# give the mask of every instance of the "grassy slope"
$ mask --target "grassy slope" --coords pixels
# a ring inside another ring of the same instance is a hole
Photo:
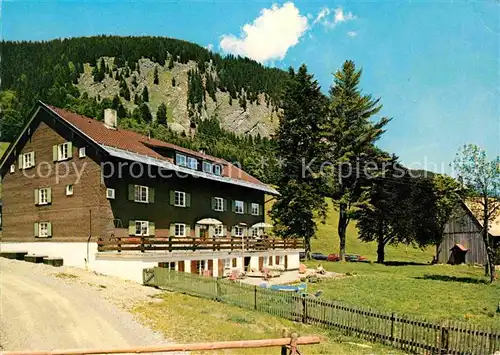
[[[310,293],[322,289],[324,298],[338,300],[348,304],[374,308],[380,310],[415,316],[435,321],[442,321],[446,319],[456,320],[500,328],[500,314],[495,312],[499,301],[500,289],[500,282],[492,285],[487,284],[483,269],[479,267],[442,265],[411,265],[389,266],[372,263],[322,263],[327,270],[355,275],[343,279],[331,280],[317,284],[310,284]],[[315,266],[316,262],[310,262],[309,266]]]
[[[141,320],[173,341],[179,343],[186,343],[210,341],[224,341],[250,339],[280,338],[282,329],[296,331],[301,335],[317,335],[322,336],[322,344],[301,347],[303,354],[399,354],[398,351],[376,344],[367,345],[359,339],[346,337],[334,332],[327,332],[321,329],[292,322],[262,313],[247,310],[213,301],[193,297],[177,293],[166,292],[160,296],[158,300],[138,305],[133,309]],[[255,354],[280,353],[278,348],[262,349],[229,350],[218,352],[206,352],[206,354]]]
[[[318,221],[318,229],[316,237],[311,242],[313,252],[320,252],[326,254],[335,253],[339,253],[339,239],[337,230],[338,218],[338,211],[336,211],[330,199],[328,199],[328,210],[327,217],[324,225]],[[431,262],[434,250],[430,247],[424,250],[410,246],[402,245],[396,246],[386,246],[386,260],[393,261]],[[357,230],[354,222],[350,222],[347,231],[346,245],[348,253],[364,255],[370,260],[376,261],[376,243],[373,242],[367,243],[360,241],[357,237]],[[266,211],[271,209],[273,202],[269,196],[266,196]],[[266,215],[266,222],[271,223],[270,217]]]

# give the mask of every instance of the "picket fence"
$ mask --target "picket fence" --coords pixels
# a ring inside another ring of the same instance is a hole
[[[383,343],[412,353],[433,354],[481,355],[492,354],[500,350],[500,329],[493,330],[462,322],[449,321],[438,324],[404,315],[383,312],[367,308],[357,307],[310,296],[302,296],[295,293],[281,292],[219,278],[207,277],[194,274],[172,271],[166,268],[144,269],[144,281],[146,285],[156,286],[245,308],[263,312],[290,320],[337,330],[347,335],[360,337],[369,341]]]

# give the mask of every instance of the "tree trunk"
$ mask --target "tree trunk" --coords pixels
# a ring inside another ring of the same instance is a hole
[[[346,209],[347,208],[346,204],[340,204],[339,209],[339,216],[338,231],[340,243],[340,260],[341,262],[345,261],[346,247],[346,230],[348,221]]]
[[[496,272],[495,267],[494,252],[493,248],[490,243],[488,230],[489,228],[489,217],[488,212],[489,212],[488,208],[487,197],[484,208],[483,221],[483,225],[482,236],[487,256],[487,261],[485,267],[485,277],[489,274],[490,280],[490,284],[496,280]]]
[[[303,238],[305,239],[305,254],[306,260],[311,260],[311,249],[310,238],[308,237]]]
[[[378,241],[377,250],[377,263],[384,263],[385,259],[385,243],[382,236],[382,238],[379,237]]]
[[[439,262],[439,258],[441,250],[441,242],[437,243],[436,244],[435,248],[435,252],[434,261],[433,259],[432,264],[438,264]]]

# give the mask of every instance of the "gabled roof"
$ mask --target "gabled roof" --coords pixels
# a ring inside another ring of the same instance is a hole
[[[34,112],[23,133],[37,114],[41,106],[65,122],[73,129],[85,136],[100,147],[110,155],[120,158],[144,163],[171,170],[178,171],[198,177],[243,186],[272,194],[277,194],[276,190],[223,159],[208,155],[142,135],[136,132],[120,129],[109,129],[100,121],[40,102]],[[152,148],[165,148],[180,152],[204,160],[216,163],[222,166],[222,176],[202,172],[175,165],[172,159],[158,153]]]
[[[465,207],[469,210],[471,214],[477,221],[482,228],[483,225],[483,218],[480,212],[482,208],[482,206],[478,200],[474,198],[470,198],[464,201]],[[489,225],[488,232],[493,236],[500,236],[500,209],[496,214],[493,219],[489,221]],[[492,203],[494,203],[493,201],[492,199]]]

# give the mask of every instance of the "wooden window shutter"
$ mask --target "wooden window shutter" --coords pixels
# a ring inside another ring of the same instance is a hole
[[[18,158],[18,168],[21,169],[23,168],[23,154],[20,154]]]
[[[171,237],[175,236],[175,224],[173,223],[171,224],[170,225],[170,235]]]
[[[264,206],[259,204],[259,215],[262,216],[263,214]]]
[[[226,211],[227,211],[228,208],[227,203],[228,205],[228,201],[227,199],[223,199],[223,210]]]
[[[49,188],[51,187],[47,188],[47,203],[51,203],[52,202],[51,197],[51,188]]]
[[[212,197],[211,200],[212,210],[215,210],[216,208],[216,201],[215,197]]]
[[[35,152],[31,152],[31,158],[32,158],[31,160],[34,167],[35,165]]]
[[[183,260],[182,260],[178,262],[178,271],[180,272],[184,272],[185,270],[185,264]]]
[[[39,189],[34,189],[34,197],[35,205],[38,205],[39,203]]]
[[[155,223],[151,221],[149,221],[149,235],[151,236],[155,236]]]
[[[186,199],[185,203],[186,207],[190,207],[191,205],[191,194],[189,193],[185,193],[185,199]]]
[[[170,190],[170,205],[172,205],[172,207],[175,203],[175,192],[174,190]]]
[[[223,237],[226,238],[227,236],[227,228],[224,224],[222,228],[223,228]]]
[[[231,236],[235,236],[236,232],[235,234],[235,227],[234,225],[231,229]]]
[[[68,158],[72,158],[73,154],[73,150],[72,143],[71,141],[67,143],[68,147]]]
[[[191,263],[191,273],[196,274],[198,273],[197,266],[197,262],[196,260],[192,260]]]
[[[128,200],[134,201],[135,199],[135,185],[131,184],[129,184],[128,187]]]
[[[185,233],[186,237],[191,237],[191,229],[189,225],[185,225]]]
[[[237,267],[237,260],[238,259],[234,258],[232,260],[232,267]]]
[[[197,224],[195,226],[195,238],[200,238],[200,232],[201,226]]]
[[[39,235],[39,223],[34,223],[34,237],[38,237]]]
[[[232,200],[232,212],[235,212],[236,206],[235,200]]]
[[[135,220],[129,220],[128,234],[131,235],[135,235],[136,229],[135,224]]]
[[[52,236],[52,225],[49,221],[47,224],[47,236],[50,237]]]
[[[155,201],[155,189],[153,188],[148,188],[148,202],[150,203],[154,203]]]
[[[59,146],[55,145],[53,147],[53,160],[54,162],[58,161],[58,147]]]

